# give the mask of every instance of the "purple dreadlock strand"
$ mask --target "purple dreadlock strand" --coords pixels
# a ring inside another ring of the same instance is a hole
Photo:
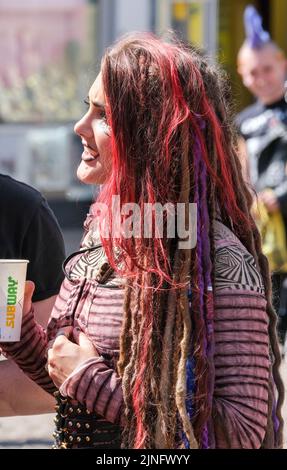
[[[204,273],[203,260],[203,240],[202,233],[203,223],[202,216],[201,203],[199,191],[200,173],[200,163],[202,159],[201,144],[198,133],[200,132],[197,127],[194,145],[194,169],[195,191],[195,201],[197,205],[197,234],[198,274],[199,296],[199,312],[204,320],[204,294],[205,288],[203,271]],[[204,425],[202,436],[202,448],[208,448],[208,432],[207,427],[208,426]],[[204,355],[207,356],[207,342],[205,336],[204,341]]]

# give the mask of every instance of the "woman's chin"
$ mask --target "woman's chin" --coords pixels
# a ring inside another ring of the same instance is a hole
[[[90,166],[85,162],[82,160],[77,170],[77,178],[82,182],[86,184],[100,184],[101,176],[98,167],[97,169]]]

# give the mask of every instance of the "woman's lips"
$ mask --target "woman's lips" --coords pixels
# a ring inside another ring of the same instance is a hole
[[[95,153],[86,148],[85,148],[83,153],[82,154],[82,160],[86,162],[93,161],[100,155],[97,153]]]

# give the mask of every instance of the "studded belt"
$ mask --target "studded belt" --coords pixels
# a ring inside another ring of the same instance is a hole
[[[74,400],[62,396],[58,391],[54,393],[57,403],[56,408],[57,414],[54,420],[56,427],[53,437],[55,441],[52,449],[84,448],[107,449],[119,449],[121,446],[121,427],[105,420],[95,413],[89,412],[85,407]]]

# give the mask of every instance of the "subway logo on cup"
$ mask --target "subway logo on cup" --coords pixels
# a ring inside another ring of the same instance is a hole
[[[7,298],[6,319],[6,326],[12,328],[16,327],[15,326],[15,318],[17,301],[18,281],[14,280],[10,275],[8,278]]]
[[[8,259],[0,259],[0,342],[15,342],[20,340],[21,334],[22,314],[24,301],[25,283],[28,260]]]

